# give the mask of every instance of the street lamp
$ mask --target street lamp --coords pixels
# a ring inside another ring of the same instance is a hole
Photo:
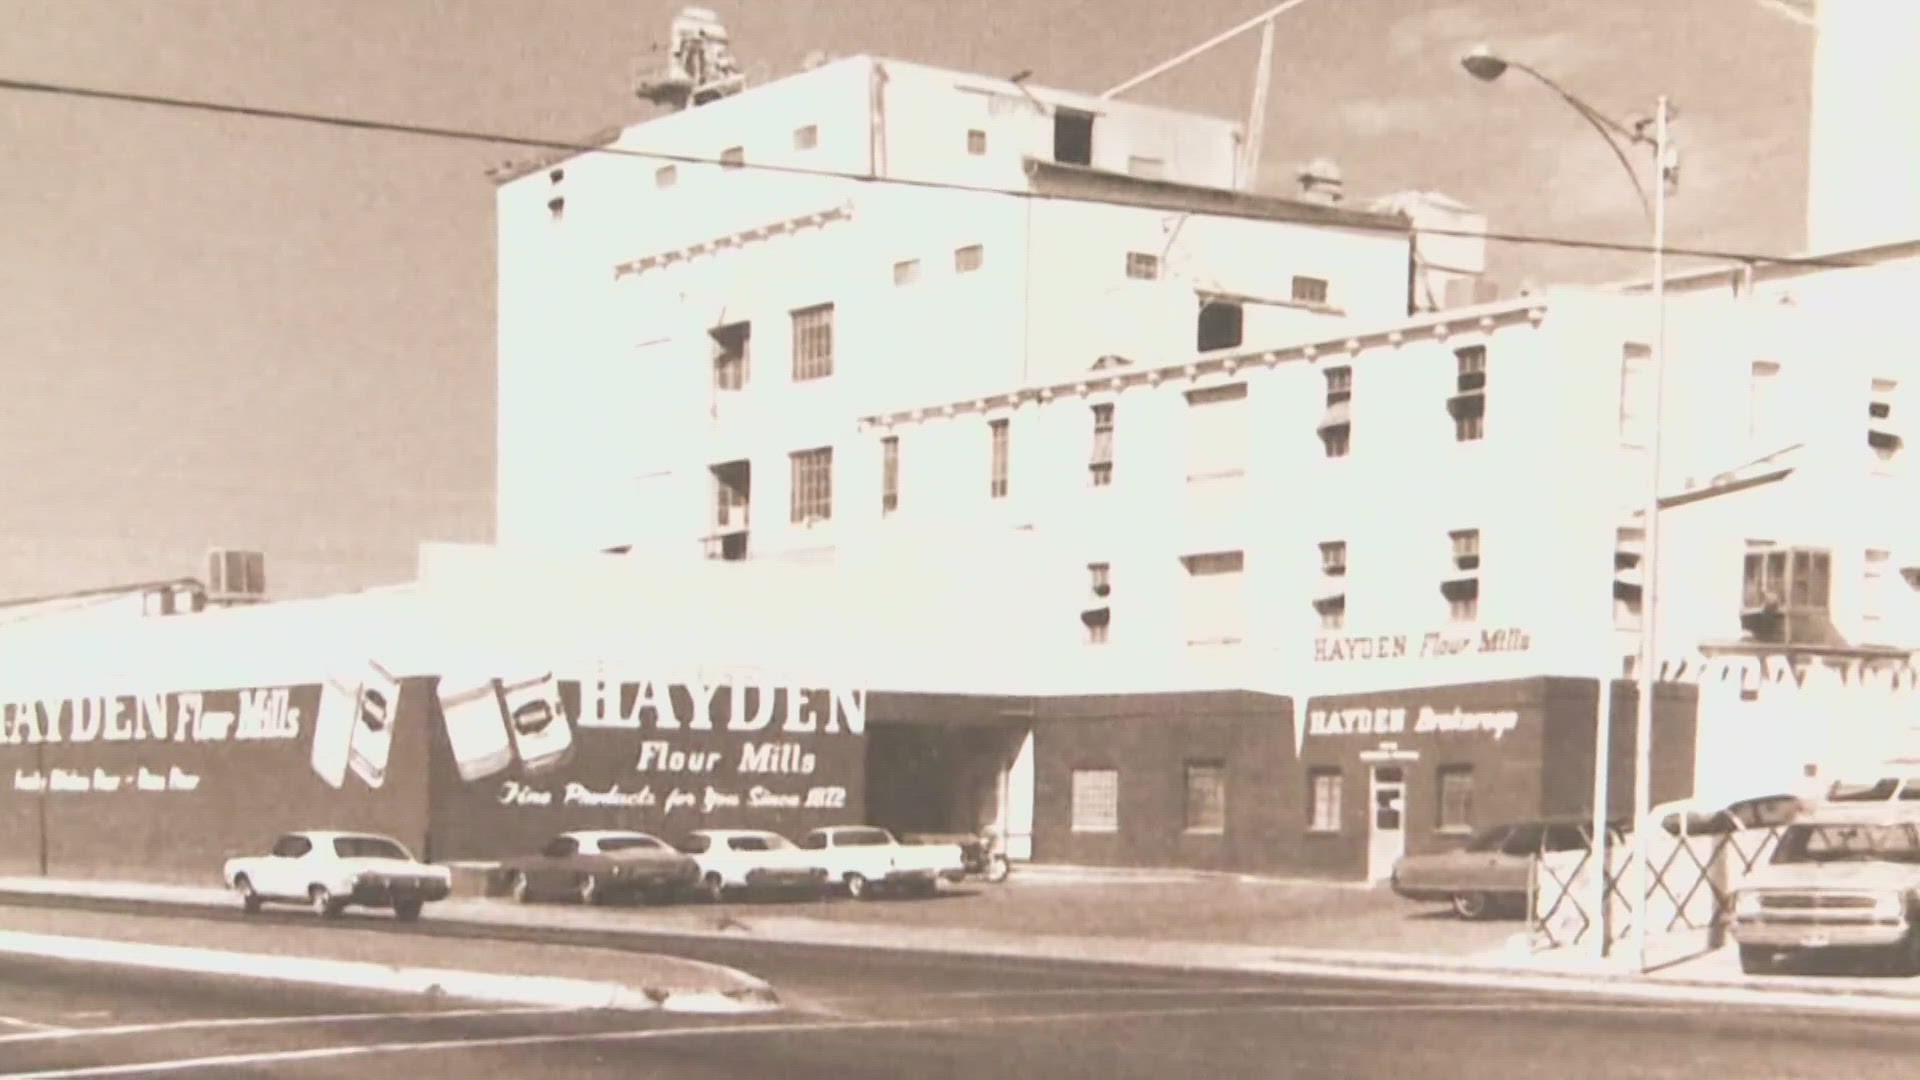
[[[1522,71],[1555,92],[1600,134],[1629,176],[1653,227],[1653,285],[1657,336],[1650,359],[1652,379],[1648,480],[1645,495],[1642,600],[1635,748],[1633,837],[1634,904],[1632,954],[1635,970],[1645,970],[1650,878],[1644,821],[1650,810],[1650,751],[1656,660],[1656,607],[1658,572],[1658,528],[1666,317],[1665,304],[1665,246],[1667,190],[1675,172],[1669,139],[1670,104],[1664,94],[1658,98],[1651,136],[1644,121],[1629,127],[1609,118],[1542,73],[1526,64],[1500,57],[1483,45],[1461,59],[1462,67],[1476,79],[1492,83],[1510,68]],[[1595,749],[1594,850],[1599,857],[1593,925],[1599,928],[1599,952],[1606,953],[1605,911],[1607,856],[1607,806],[1610,765],[1612,675],[1610,669],[1601,680]],[[1649,210],[1647,194],[1621,142],[1652,148],[1656,165],[1655,195]]]

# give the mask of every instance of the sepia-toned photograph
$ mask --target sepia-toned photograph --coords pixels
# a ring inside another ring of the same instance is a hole
[[[1920,469],[1904,446],[1919,414],[1920,0],[422,0],[0,0],[0,1077],[830,1078],[1810,1078],[1920,1071],[1920,1014]]]

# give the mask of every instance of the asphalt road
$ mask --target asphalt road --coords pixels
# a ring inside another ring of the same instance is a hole
[[[550,1076],[555,1078],[976,1077],[1417,1077],[1422,1080],[1552,1074],[1559,1078],[1832,1077],[1838,1075],[1906,1075],[1920,1042],[1911,1022],[1542,997],[1505,992],[1157,972],[1045,962],[876,954],[876,964],[850,963],[842,950],[777,949],[792,972],[786,1012],[731,1017],[543,1011],[444,1003],[116,968],[0,958],[0,1076],[139,1076],[354,1078],[403,1072],[411,1079]]]

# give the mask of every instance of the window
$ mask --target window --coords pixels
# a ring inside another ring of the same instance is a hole
[[[287,835],[278,839],[269,853],[275,858],[299,858],[307,854],[313,848],[310,839],[299,835]]]
[[[710,470],[715,500],[714,530],[720,533],[743,530],[749,527],[751,485],[750,480],[750,461],[738,460],[712,466]]]
[[[1441,590],[1449,605],[1449,622],[1456,624],[1470,624],[1478,621],[1480,550],[1480,537],[1477,529],[1451,531],[1453,570],[1441,585]]]
[[[976,129],[970,129],[967,133],[967,152],[974,156],[983,156],[987,151],[987,134],[984,130]]]
[[[1236,347],[1242,344],[1244,313],[1241,304],[1227,301],[1212,300],[1205,302],[1199,310],[1196,337],[1198,350],[1202,352]]]
[[[1092,445],[1089,462],[1089,477],[1091,485],[1097,487],[1110,486],[1113,478],[1114,430],[1114,404],[1104,403],[1091,406],[1092,422]]]
[[[1340,768],[1315,767],[1309,770],[1308,828],[1310,832],[1329,833],[1341,831],[1343,777]]]
[[[1185,831],[1192,833],[1224,833],[1226,821],[1227,774],[1224,761],[1191,761],[1185,764]]]
[[[885,436],[881,441],[882,457],[881,507],[883,516],[897,511],[899,503],[899,489],[900,449],[898,436]]]
[[[1325,630],[1340,630],[1345,628],[1346,598],[1344,593],[1320,597],[1314,604],[1319,617],[1320,629]]]
[[[563,858],[575,854],[578,850],[578,842],[571,836],[562,835],[552,838],[541,850],[541,854],[548,857],[557,858]]]
[[[896,286],[904,286],[918,281],[920,276],[920,263],[918,259],[909,259],[896,262],[893,268],[893,281]]]
[[[720,164],[723,169],[738,169],[743,167],[745,163],[743,147],[736,146],[725,149],[720,156]]]
[[[1897,388],[1897,381],[1885,378],[1874,378],[1871,385],[1871,396],[1868,407],[1868,424],[1867,441],[1882,462],[1893,460],[1904,440],[1895,430],[1891,422],[1891,413]]]
[[[1328,458],[1346,457],[1350,448],[1352,382],[1352,371],[1349,366],[1328,367],[1322,372],[1326,382],[1326,409],[1317,428]]]
[[[557,196],[549,200],[547,204],[552,220],[558,221],[563,218],[565,206],[565,197]]]
[[[1862,620],[1879,621],[1883,614],[1882,604],[1885,585],[1885,573],[1889,558],[1889,551],[1869,549],[1864,553],[1861,612]]]
[[[1114,769],[1094,768],[1080,768],[1071,773],[1071,832],[1109,833],[1118,832],[1118,771]]]
[[[801,381],[831,376],[833,369],[833,330],[834,308],[832,303],[791,311],[792,331],[792,379]]]
[[[796,452],[790,455],[791,471],[791,521],[796,524],[830,521],[832,508],[832,449],[827,447]]]
[[[1776,394],[1778,378],[1781,368],[1778,363],[1770,361],[1756,361],[1751,364],[1749,383],[1748,433],[1751,438],[1764,439],[1773,436],[1777,427],[1777,409]]]
[[[802,151],[814,149],[818,146],[819,132],[817,125],[808,125],[795,129],[793,135],[793,149]]]
[[[1291,289],[1291,298],[1295,303],[1322,306],[1326,305],[1328,300],[1328,284],[1326,280],[1313,277],[1296,275],[1292,278]]]
[[[1238,643],[1243,638],[1246,615],[1246,602],[1244,586],[1244,554],[1240,550],[1183,556],[1182,562],[1187,574],[1186,593],[1187,640],[1189,645],[1224,645]]]
[[[1009,489],[1009,423],[1005,418],[989,422],[991,449],[990,484],[990,498],[997,499],[1006,497]]]
[[[1062,163],[1086,166],[1092,164],[1094,114],[1078,110],[1057,107],[1054,116],[1054,159]]]
[[[713,342],[713,369],[714,389],[722,391],[737,391],[745,388],[749,375],[750,323],[740,322],[712,328],[709,332]]]
[[[983,266],[984,258],[984,248],[980,245],[970,245],[956,249],[954,256],[955,269],[957,273],[967,273],[978,271]]]
[[[656,187],[662,189],[671,188],[677,184],[678,175],[676,165],[665,165],[656,169],[654,176]]]
[[[704,854],[709,851],[712,841],[710,836],[698,834],[691,834],[682,838],[676,846],[678,850],[685,854],[694,855]]]
[[[1643,344],[1629,343],[1623,346],[1619,403],[1618,431],[1622,445],[1641,448],[1650,444],[1650,425],[1653,413],[1651,396],[1653,392],[1651,347]]]
[[[1821,641],[1829,634],[1827,622],[1831,563],[1830,554],[1823,550],[1783,547],[1749,542],[1743,569],[1742,628],[1756,640],[1778,643],[1802,639]]]
[[[1471,831],[1474,782],[1473,771],[1470,766],[1443,766],[1438,770],[1439,784],[1439,802],[1438,827],[1439,831],[1466,833]]]
[[[1644,530],[1639,528],[1621,528],[1616,530],[1613,589],[1615,626],[1620,629],[1640,629],[1643,600],[1642,566],[1644,546]]]
[[[1157,254],[1138,252],[1128,252],[1126,258],[1126,276],[1131,279],[1146,280],[1157,280],[1160,275],[1160,258]]]
[[[1346,575],[1347,565],[1347,544],[1343,541],[1332,541],[1319,544],[1323,574],[1329,577],[1339,577]]]
[[[1247,383],[1232,384],[1187,391],[1187,478],[1188,482],[1216,480],[1244,476],[1248,459]]]
[[[1165,174],[1165,164],[1163,159],[1148,156],[1130,155],[1128,165],[1128,173],[1136,177],[1151,179],[1163,179]]]
[[[1089,597],[1082,613],[1082,620],[1087,632],[1088,644],[1103,644],[1108,641],[1111,607],[1111,573],[1110,564],[1103,562],[1088,563],[1089,587]]]
[[[1456,393],[1448,399],[1448,410],[1454,420],[1456,442],[1479,441],[1485,434],[1486,346],[1474,345],[1455,350],[1456,364]]]

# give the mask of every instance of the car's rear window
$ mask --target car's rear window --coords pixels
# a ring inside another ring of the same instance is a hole
[[[663,843],[652,838],[640,836],[612,837],[602,838],[599,842],[599,849],[603,852],[643,849],[657,849],[665,847]]]
[[[729,847],[736,851],[765,851],[780,850],[792,846],[781,837],[766,835],[742,835],[729,838]]]
[[[838,832],[835,836],[836,846],[884,846],[890,842],[890,837],[886,832],[875,829],[846,829]]]
[[[393,841],[371,837],[339,837],[334,840],[334,850],[340,858],[376,858],[410,860],[409,853]]]

